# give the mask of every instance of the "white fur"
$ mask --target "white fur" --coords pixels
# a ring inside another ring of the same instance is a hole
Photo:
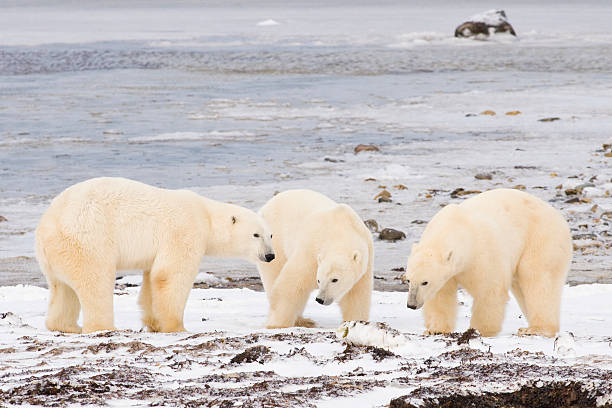
[[[480,194],[457,205],[448,205],[436,214],[427,226],[419,243],[413,246],[404,277],[409,283],[408,307],[418,308],[424,305],[425,324],[429,333],[447,333],[454,329],[456,314],[456,291],[459,284],[475,298],[472,310],[471,326],[485,336],[494,336],[501,330],[509,289],[513,292],[530,326],[520,330],[518,334],[536,334],[551,337],[559,330],[561,292],[572,258],[572,242],[569,227],[561,214],[547,203],[527,193],[511,189],[497,189]]]
[[[254,263],[265,259],[265,254],[272,254],[269,230],[262,218],[249,209],[208,199],[186,190],[168,190],[121,178],[96,178],[71,186],[55,198],[41,220],[36,232],[36,256],[50,287],[50,301],[46,324],[49,329],[67,332],[82,332],[77,322],[81,306],[83,310],[83,332],[114,329],[113,314],[113,294],[116,269],[140,269],[144,271],[143,282],[139,302],[143,308],[143,323],[153,331],[183,331],[183,312],[188,295],[204,255],[244,258]]]
[[[277,257],[272,263],[257,265],[271,306],[267,323],[267,328],[288,327],[295,325],[313,326],[315,322],[301,317],[308,297],[313,290],[320,288],[317,297],[325,306],[338,301],[344,320],[367,320],[369,316],[372,282],[373,245],[371,235],[357,214],[348,205],[338,204],[321,194],[308,190],[291,190],[279,194],[270,200],[259,212],[269,225],[273,233],[272,243]]]

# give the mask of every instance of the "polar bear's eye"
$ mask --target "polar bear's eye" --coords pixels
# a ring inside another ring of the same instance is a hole
[[[334,283],[338,282],[338,280],[339,279],[335,278],[334,279],[333,278],[331,282]]]
[[[425,281],[421,284],[424,286],[426,286],[428,283],[428,281]]]
[[[256,238],[259,238],[261,236],[257,233],[256,232],[253,236]]]
[[[273,238],[273,234],[271,234],[270,236],[271,240]]]

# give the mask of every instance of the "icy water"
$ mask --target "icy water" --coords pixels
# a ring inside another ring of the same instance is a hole
[[[371,5],[364,2],[266,2],[257,6],[236,1],[199,4],[192,2],[131,2],[130,8],[114,2],[82,3],[78,9],[71,3],[2,2],[0,8],[0,214],[9,220],[0,224],[0,280],[29,283],[40,278],[33,261],[33,228],[52,197],[73,183],[95,176],[122,176],[169,188],[190,188],[214,198],[258,208],[277,191],[299,187],[314,188],[355,207],[363,218],[376,218],[381,225],[402,229],[409,237],[397,243],[376,242],[376,274],[394,284],[397,271],[390,270],[404,265],[411,243],[419,237],[425,221],[451,199],[449,193],[458,187],[482,190],[520,184],[565,212],[582,248],[576,251],[572,282],[610,281],[610,228],[604,213],[612,209],[609,162],[598,150],[612,137],[612,4],[605,2],[513,2],[503,6],[519,37],[497,36],[485,42],[452,38],[454,28],[471,15],[491,8],[485,1],[384,2]],[[202,267],[220,274],[257,274],[247,263],[210,262]],[[583,204],[566,204],[563,189],[587,182],[596,185]],[[394,195],[392,204],[379,204],[371,199],[379,192],[384,184]],[[359,143],[375,143],[382,152],[355,155],[352,149]],[[492,181],[473,179],[478,172],[493,172]],[[466,116],[490,109],[496,116]],[[560,117],[556,122],[538,122],[544,117]],[[400,183],[409,188],[402,190],[392,188]],[[504,112],[519,110],[517,117]]]

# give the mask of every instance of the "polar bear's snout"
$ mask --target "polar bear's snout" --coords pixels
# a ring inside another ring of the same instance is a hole
[[[411,288],[408,293],[407,308],[414,310],[421,308],[423,305],[423,303],[418,301],[417,295],[418,287],[414,289]]]
[[[273,253],[267,253],[265,256],[265,260],[266,262],[270,262],[274,260],[275,258],[275,254]]]
[[[333,303],[333,298],[325,295],[321,290],[317,295],[315,299],[318,303],[325,306],[329,305]]]

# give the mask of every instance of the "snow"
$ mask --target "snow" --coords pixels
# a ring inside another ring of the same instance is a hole
[[[137,304],[138,287],[118,288],[115,298],[115,323],[120,331],[85,335],[63,335],[47,331],[44,326],[48,290],[22,285],[0,288],[0,356],[0,368],[5,374],[0,381],[0,389],[7,391],[20,385],[25,377],[46,378],[42,375],[73,367],[82,367],[81,380],[96,378],[90,374],[109,375],[107,370],[127,364],[133,368],[135,377],[157,365],[155,377],[156,389],[177,393],[207,377],[207,389],[229,392],[257,384],[261,370],[265,370],[270,381],[282,381],[285,394],[294,396],[311,389],[307,385],[329,375],[339,381],[366,381],[353,390],[334,395],[321,392],[314,402],[319,406],[381,406],[398,396],[410,394],[415,388],[415,382],[406,380],[403,368],[407,361],[413,367],[431,367],[432,360],[437,370],[452,369],[457,362],[451,357],[457,353],[472,353],[476,359],[490,358],[503,364],[523,362],[560,370],[585,369],[612,371],[612,350],[610,341],[612,285],[594,284],[565,288],[562,310],[562,331],[556,339],[537,337],[519,337],[514,334],[525,322],[514,300],[510,300],[502,333],[496,338],[473,338],[466,344],[458,344],[453,338],[421,335],[424,329],[421,314],[405,308],[405,292],[374,292],[371,323],[355,322],[340,323],[340,313],[336,306],[324,307],[310,300],[303,315],[315,320],[321,327],[314,329],[295,328],[271,330],[263,329],[267,311],[266,294],[246,289],[193,289],[185,311],[185,325],[189,333],[142,333]],[[254,361],[236,365],[228,363],[232,356],[256,345],[268,348],[263,363]],[[526,378],[504,385],[504,381],[491,378],[481,383],[476,378],[470,386],[475,391],[507,389],[519,386]],[[468,327],[471,298],[461,293],[457,329],[462,332]],[[126,391],[117,396],[111,404],[117,406],[141,403],[138,398]],[[419,382],[422,388],[440,381],[423,377]],[[387,348],[392,353],[381,358],[375,347]],[[118,283],[138,283],[137,278],[122,278]],[[45,361],[44,370],[31,371]],[[264,399],[266,392],[250,396]],[[146,383],[132,387],[147,389]],[[601,394],[600,402],[611,398]],[[360,345],[375,346],[363,350]]]

